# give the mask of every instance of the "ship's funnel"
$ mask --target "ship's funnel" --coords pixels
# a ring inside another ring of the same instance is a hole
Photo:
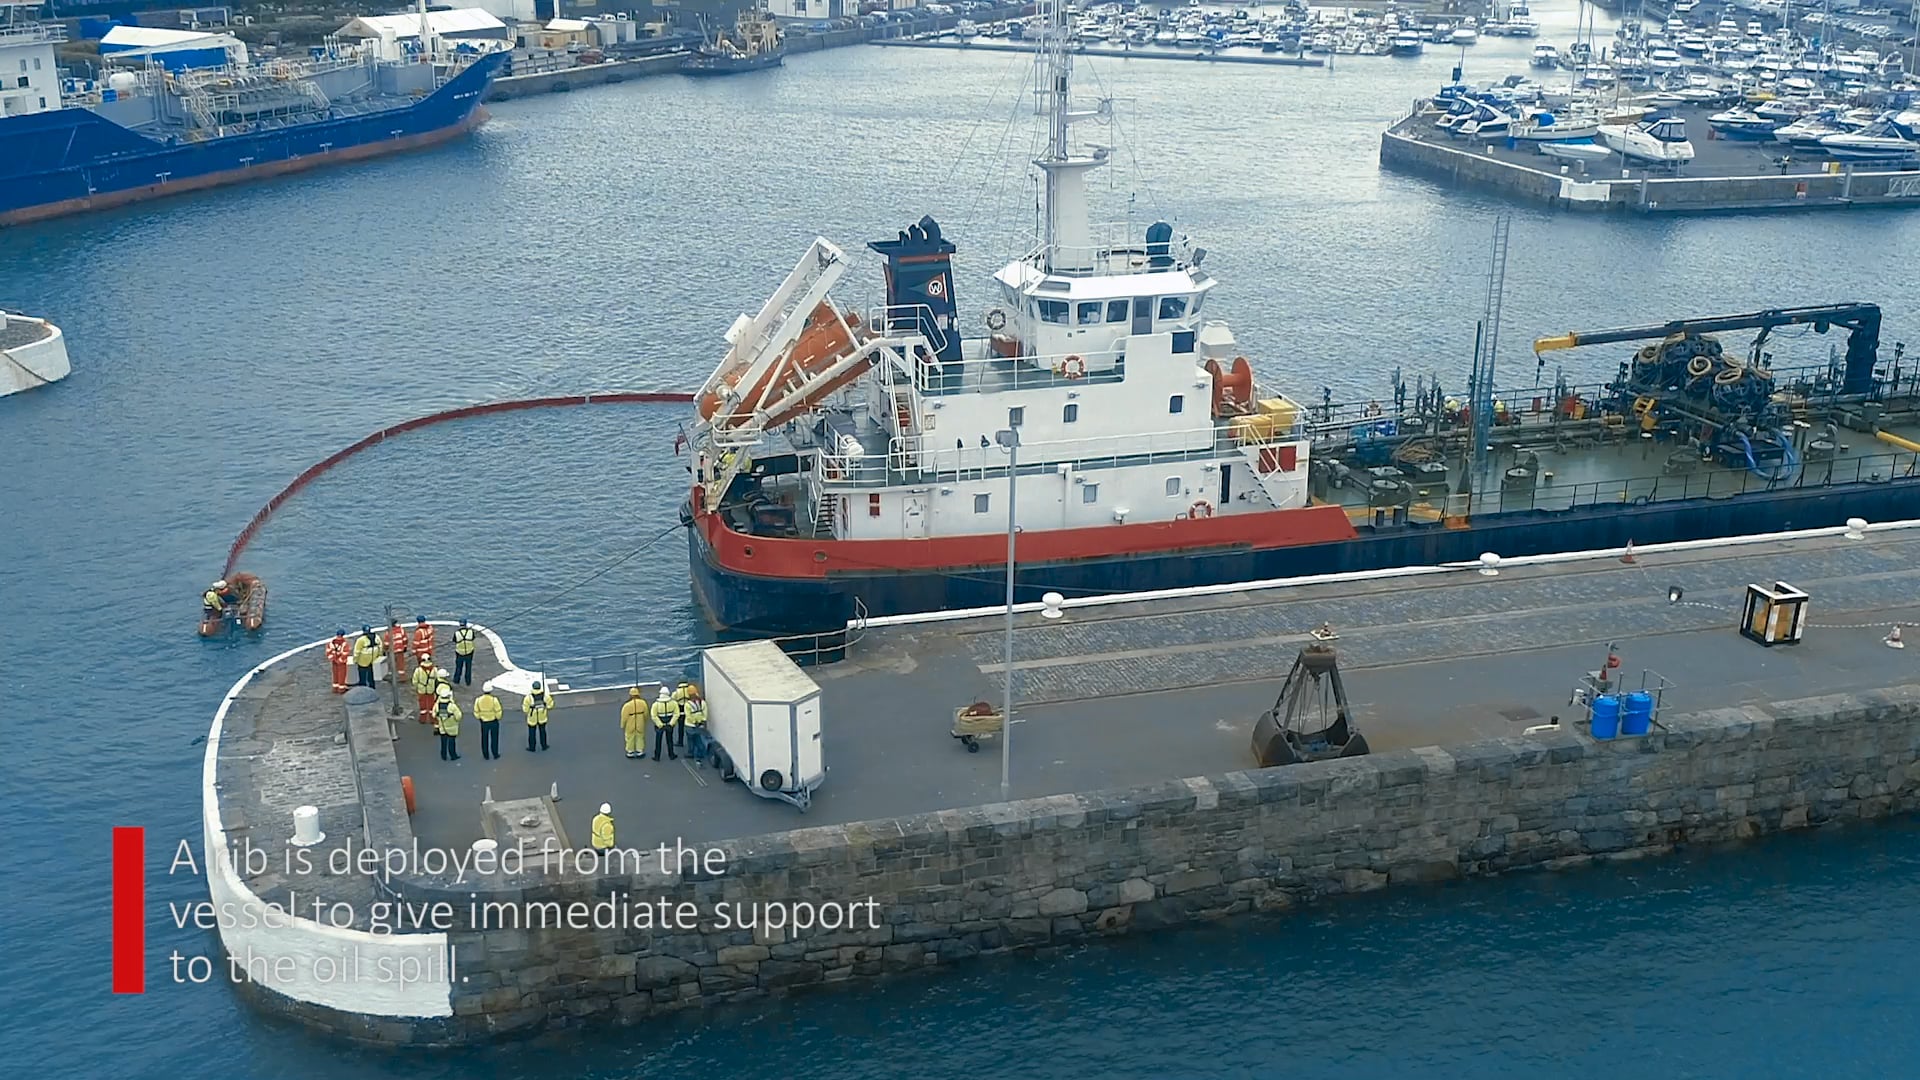
[[[1173,234],[1173,226],[1165,222],[1156,222],[1148,227],[1146,234],[1149,263],[1150,268],[1156,270],[1170,269],[1174,264],[1171,249]]]
[[[885,276],[887,312],[886,331],[917,331],[930,343],[939,362],[958,363],[961,359],[961,341],[957,328],[951,259],[956,247],[944,239],[936,222],[929,216],[899,233],[898,239],[871,242],[868,247],[886,257]]]

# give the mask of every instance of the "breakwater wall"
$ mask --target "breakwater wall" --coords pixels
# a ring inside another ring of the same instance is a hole
[[[1716,176],[1619,176],[1618,162],[1581,169],[1577,164],[1526,167],[1468,147],[1411,137],[1393,129],[1382,134],[1380,161],[1383,166],[1465,188],[1473,188],[1571,210],[1658,213],[1683,213],[1901,205],[1920,207],[1920,170],[1863,169],[1848,163],[1836,172],[1795,172],[1776,175]]]
[[[1127,791],[1067,795],[724,841],[664,871],[649,848],[673,838],[622,834],[643,850],[615,872],[401,875],[377,883],[380,894],[414,905],[445,904],[453,918],[442,939],[451,960],[431,1006],[403,1016],[387,1001],[363,1013],[298,997],[298,987],[253,987],[247,995],[267,1008],[361,1041],[423,1045],[469,1043],[510,1035],[930,969],[978,956],[1046,947],[1300,905],[1386,887],[1535,868],[1565,868],[1842,821],[1880,818],[1920,807],[1920,684],[1878,691],[1664,717],[1650,736],[1599,742],[1576,730],[1183,780]],[[413,843],[382,708],[363,702],[345,707],[370,847],[404,850]],[[738,913],[753,905],[781,905],[790,923],[805,904],[817,923],[836,910],[837,929],[741,928]],[[395,951],[412,935],[387,935],[383,947]]]
[[[496,79],[484,100],[491,102],[606,85],[678,72],[687,54],[677,52],[628,60],[616,60]],[[964,17],[923,15],[912,20],[877,26],[856,26],[822,32],[791,33],[786,38],[787,53],[795,54],[843,47],[907,35],[950,29]],[[973,17],[995,21],[1032,14],[1032,5],[1007,5]]]

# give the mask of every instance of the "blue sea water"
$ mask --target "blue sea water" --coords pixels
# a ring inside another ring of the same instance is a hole
[[[670,448],[679,415],[672,407],[618,406],[500,415],[414,434],[357,457],[292,500],[260,534],[242,565],[273,583],[269,628],[258,637],[210,645],[194,637],[198,595],[243,523],[295,473],[373,429],[432,410],[482,400],[608,388],[691,389],[709,372],[732,316],[757,305],[817,232],[854,249],[930,211],[962,247],[961,302],[1032,222],[1028,88],[1019,57],[867,48],[793,58],[785,69],[739,80],[663,79],[502,105],[475,138],[429,153],[0,233],[0,306],[50,316],[67,330],[76,373],[56,387],[0,401],[6,763],[1,1026],[10,1073],[86,1077],[633,1076],[785,1066],[820,1075],[1301,1076],[1588,1076],[1612,1067],[1679,1077],[1908,1075],[1919,1039],[1905,961],[1916,954],[1920,837],[1909,823],[1773,841],[1724,854],[1464,885],[1040,957],[980,963],[953,973],[465,1055],[349,1052],[251,1013],[222,986],[175,985],[166,956],[210,950],[206,934],[174,929],[164,907],[205,897],[198,877],[165,872],[177,842],[199,840],[201,743],[218,697],[247,668],[276,651],[379,616],[386,606],[502,622],[517,657],[567,656],[636,647],[666,657],[697,634],[677,535],[575,592],[536,608],[671,524],[685,477]],[[1120,105],[1121,164],[1095,186],[1102,214],[1141,226],[1165,214],[1213,251],[1214,315],[1230,319],[1262,374],[1298,397],[1383,395],[1393,366],[1464,384],[1497,203],[1377,170],[1377,130],[1445,77],[1452,56],[1339,59],[1330,72],[1109,60],[1086,65]],[[1506,298],[1506,381],[1529,382],[1533,335],[1725,310],[1858,298],[1887,307],[1889,342],[1920,326],[1919,216],[1884,210],[1793,216],[1601,219],[1518,210]],[[149,830],[149,986],[139,997],[108,994],[108,828]],[[1527,44],[1489,40],[1467,56],[1470,79],[1522,70]],[[1616,356],[1577,356],[1574,377],[1605,377]],[[1570,37],[1571,11],[1551,11],[1547,41]],[[1826,339],[1786,339],[1779,348],[1824,356]]]

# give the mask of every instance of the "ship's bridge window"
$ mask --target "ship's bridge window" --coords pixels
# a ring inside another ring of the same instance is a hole
[[[974,512],[977,514],[985,514],[989,512],[990,500],[990,494],[976,494],[974,497]]]
[[[1082,486],[1082,498],[1083,504],[1095,504],[1098,500],[1098,495],[1099,485],[1094,483],[1089,483]]]
[[[1108,301],[1106,311],[1106,322],[1111,323],[1123,323],[1128,321],[1130,317],[1130,305],[1128,300],[1124,299]]]
[[[1160,302],[1158,318],[1162,320],[1176,320],[1182,318],[1187,312],[1188,300],[1185,296],[1166,296],[1161,298]]]
[[[1169,399],[1169,414],[1179,414],[1183,412],[1184,406],[1184,395],[1172,395]]]
[[[1068,322],[1069,316],[1069,305],[1066,301],[1046,300],[1036,300],[1036,308],[1038,317],[1041,321],[1058,324],[1064,324]]]
[[[1167,497],[1177,497],[1182,494],[1183,485],[1180,477],[1176,476],[1166,478],[1164,489]]]
[[[1077,403],[1069,403],[1063,406],[1062,415],[1062,422],[1066,424],[1077,423],[1079,406]]]
[[[1102,304],[1096,300],[1092,302],[1082,302],[1077,305],[1077,324],[1083,326],[1100,324],[1103,320],[1102,315]]]

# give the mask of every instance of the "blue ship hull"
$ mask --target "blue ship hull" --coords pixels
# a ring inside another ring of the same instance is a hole
[[[699,77],[737,74],[781,66],[784,53],[776,52],[747,57],[724,55],[702,54],[691,57],[682,64],[681,70],[683,74]]]
[[[504,52],[480,57],[432,93],[401,107],[340,116],[197,141],[165,142],[131,130],[84,108],[72,107],[0,120],[0,226],[123,205],[131,202],[423,147],[460,135],[483,120],[482,98],[508,58]]]
[[[1266,550],[1187,551],[1020,565],[1016,568],[1016,599],[1036,603],[1047,590],[1073,597],[1222,584],[1309,575],[1470,561],[1489,551],[1508,557],[1734,536],[1841,525],[1852,516],[1878,522],[1920,518],[1920,479],[1896,478],[1889,481],[1777,490],[1723,498],[1627,505],[1586,506],[1562,511],[1527,511],[1481,516],[1466,530],[1422,523],[1360,529],[1357,538]],[[710,624],[722,633],[776,636],[839,631],[859,609],[869,616],[1001,606],[1005,601],[1005,564],[836,575],[824,579],[792,580],[740,574],[719,566],[699,528],[688,529],[693,596]]]

